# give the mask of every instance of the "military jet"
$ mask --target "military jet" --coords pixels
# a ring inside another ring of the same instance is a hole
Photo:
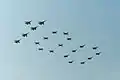
[[[37,49],[43,51],[43,48],[39,48]]]
[[[82,45],[81,44],[80,48],[83,48],[85,45],[86,44]]]
[[[93,55],[92,57],[88,57],[88,61],[89,60],[93,59]]]
[[[52,34],[57,34],[57,31],[53,31]]]
[[[68,36],[67,40],[71,40],[73,38],[69,37]]]
[[[63,44],[58,44],[59,47],[63,47]]]
[[[35,45],[40,45],[40,42],[37,41],[33,43],[37,44]]]
[[[96,55],[100,55],[101,53],[102,52],[97,52]]]
[[[27,25],[31,25],[32,20],[30,21],[25,21],[26,26]]]
[[[40,26],[35,26],[37,27],[31,27],[31,30],[34,31]]]
[[[48,40],[48,37],[43,37],[44,40]]]
[[[69,60],[68,63],[73,63],[75,61],[73,60]]]
[[[66,58],[70,56],[69,54],[65,55],[64,54],[64,58]]]
[[[77,52],[77,49],[73,49],[72,52]]]
[[[14,43],[20,43],[20,40],[22,39],[17,39],[19,40],[14,40]]]
[[[96,46],[91,48],[93,49],[94,50],[95,50],[99,47]]]
[[[55,54],[54,50],[52,49],[50,49],[48,55],[53,54],[51,53]]]
[[[82,62],[79,63],[81,64],[85,64],[86,61],[82,61]]]
[[[27,37],[29,33],[28,31],[27,33],[23,33],[22,35],[23,37]]]
[[[57,46],[58,47],[54,48],[54,50],[60,47],[63,47],[63,44],[57,44]]]
[[[69,33],[67,32],[63,32],[64,35],[69,35]]]
[[[54,53],[54,50],[49,50],[50,53]]]
[[[43,20],[45,21],[39,21],[38,24],[40,25],[44,25],[44,23],[48,20]]]

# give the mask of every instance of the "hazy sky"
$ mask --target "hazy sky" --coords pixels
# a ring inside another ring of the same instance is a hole
[[[0,0],[0,25],[1,29],[0,33],[1,39],[0,44],[1,48],[0,53],[0,80],[120,80],[120,52],[119,50],[120,40],[119,36],[120,32],[120,23],[119,25],[120,17],[120,0]],[[36,26],[39,20],[47,20],[44,26],[39,28],[35,32],[31,32],[28,38],[22,40],[20,45],[13,44],[13,41],[18,38],[24,32],[30,31],[30,29],[24,25],[24,20],[32,20],[32,26]],[[86,44],[87,46],[82,50],[78,53],[73,54],[70,59],[76,60],[76,62],[72,64],[68,64],[66,59],[64,59],[63,55],[68,52],[72,49],[77,47],[81,44]],[[88,62],[84,65],[80,65],[79,62],[83,60],[86,60],[88,56],[95,55],[95,53],[91,47],[95,45],[100,46],[100,51],[102,51],[102,55],[94,58],[94,59]],[[60,48],[56,50],[56,55],[50,56],[48,54],[48,48],[55,48],[57,43],[61,43],[65,44],[65,48]],[[41,46],[45,47],[45,51],[43,52],[36,51],[38,47],[32,43],[36,40],[40,40]],[[66,41],[61,33],[64,31],[68,31],[71,33],[72,41]],[[41,39],[42,36],[49,36],[50,39],[47,42]],[[51,32],[53,30],[58,30],[59,34],[57,35],[52,35]]]

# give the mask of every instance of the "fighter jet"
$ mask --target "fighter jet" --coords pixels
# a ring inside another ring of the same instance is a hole
[[[97,52],[96,55],[100,55],[101,53],[102,52]]]
[[[72,52],[77,52],[77,49],[73,49]]]
[[[44,23],[48,20],[43,20],[45,21],[39,21],[38,24],[40,25],[44,25]]]
[[[31,25],[32,20],[30,21],[25,21],[26,26],[27,25]]]
[[[81,44],[80,48],[83,48],[85,45],[86,44],[82,45]]]
[[[86,61],[82,61],[84,62],[80,62],[80,64],[85,64]]]
[[[37,41],[33,43],[37,44],[35,45],[40,45],[40,42]]]
[[[57,34],[57,31],[53,31],[52,34]]]
[[[38,50],[43,51],[43,48],[38,48]]]
[[[28,31],[27,33],[23,33],[22,35],[23,37],[27,37],[29,33]]]
[[[67,32],[63,32],[64,35],[69,35],[69,33]]]
[[[73,38],[69,37],[68,36],[67,40],[71,40]]]
[[[37,27],[31,27],[31,30],[34,31],[40,26],[35,26]]]
[[[50,53],[54,53],[54,50],[49,50]]]
[[[69,54],[65,55],[64,54],[64,58],[66,58],[70,56]]]
[[[69,60],[68,63],[73,63],[75,61],[73,60]]]
[[[56,54],[53,49],[50,49],[48,55],[52,54]]]
[[[91,48],[93,49],[94,50],[95,50],[99,47],[96,46]]]
[[[58,44],[59,47],[63,47],[63,44]]]
[[[22,39],[17,39],[19,40],[14,40],[14,43],[20,43],[20,40]]]
[[[54,50],[60,47],[63,47],[63,44],[57,44],[57,45],[54,49]]]
[[[47,37],[43,37],[44,40],[47,40],[49,38]]]
[[[93,59],[93,55],[92,57],[88,57],[88,61],[89,60]]]

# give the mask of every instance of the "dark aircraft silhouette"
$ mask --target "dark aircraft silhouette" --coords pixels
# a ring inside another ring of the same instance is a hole
[[[85,64],[86,61],[82,61],[84,62],[80,62],[80,64]]]
[[[63,44],[57,44],[57,46],[58,47],[54,48],[54,50],[60,47],[63,47]]]
[[[40,26],[35,26],[37,27],[31,27],[31,30],[34,31]]]
[[[69,35],[69,33],[67,32],[63,32],[64,35]]]
[[[65,55],[64,54],[64,58],[66,58],[70,56],[69,54]]]
[[[43,37],[44,40],[47,40],[49,38],[47,37]]]
[[[80,48],[83,48],[85,45],[86,44],[82,45],[81,44]]]
[[[50,49],[48,55],[52,54],[53,52],[55,54],[54,50],[52,49]]]
[[[67,62],[69,63],[73,63],[75,61],[71,60],[69,61]]]
[[[23,33],[22,35],[23,37],[27,37],[29,33],[30,32],[26,33]]]
[[[25,21],[26,26],[27,25],[31,25],[32,20],[30,21]]]
[[[37,44],[35,45],[40,45],[40,42],[37,41],[33,43]]]
[[[93,49],[94,50],[95,50],[99,47],[96,46],[91,48]]]
[[[68,37],[67,40],[71,40],[73,38]]]
[[[38,50],[43,50],[43,48],[38,48]]]
[[[57,34],[57,31],[53,31],[52,34]]]
[[[89,60],[93,59],[93,55],[92,57],[88,57],[88,61]]]
[[[54,53],[55,54],[54,50],[49,50],[49,53]]]
[[[77,52],[77,49],[73,49],[72,52]]]
[[[101,53],[102,52],[97,52],[96,55],[100,55]]]
[[[63,47],[63,44],[58,44],[59,47]]]
[[[43,20],[45,21],[39,21],[38,24],[40,25],[44,25],[44,23],[48,20]]]
[[[54,50],[49,50],[50,53],[54,53]]]
[[[17,39],[19,40],[14,40],[14,43],[20,43],[20,40],[22,39]]]

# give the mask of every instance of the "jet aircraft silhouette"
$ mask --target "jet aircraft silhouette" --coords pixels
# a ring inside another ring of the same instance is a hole
[[[49,50],[50,53],[54,53],[54,50]]]
[[[67,40],[71,40],[73,38],[69,37],[68,36]]]
[[[23,33],[22,35],[23,37],[27,37],[29,33],[28,31],[27,33]]]
[[[32,20],[30,21],[25,21],[26,26],[27,25],[31,25]]]
[[[38,50],[42,50],[43,52],[43,48],[38,48]]]
[[[59,47],[63,47],[63,44],[58,44]]]
[[[63,32],[64,35],[69,35],[69,32]]]
[[[20,43],[20,40],[22,39],[17,39],[19,40],[14,40],[14,43]]]
[[[37,45],[40,45],[40,42],[37,41],[33,42]]]
[[[86,61],[82,61],[84,62],[80,62],[80,64],[85,64]]]
[[[99,47],[96,46],[91,49],[95,50]]]
[[[73,49],[72,52],[77,52],[77,49]]]
[[[57,34],[57,31],[53,31],[52,34]]]
[[[81,45],[80,48],[81,48],[85,47],[85,43],[84,45]]]
[[[66,58],[70,56],[69,54],[65,55],[64,54],[64,58]]]
[[[102,52],[97,52],[96,55],[100,55],[101,53]]]
[[[37,27],[31,27],[31,30],[34,31],[40,26],[35,26]]]
[[[45,21],[39,21],[38,24],[40,25],[44,25],[44,23],[48,20],[43,20]]]
[[[68,63],[73,63],[75,61],[73,60],[69,60]]]
[[[47,40],[49,38],[47,37],[43,37],[44,40]]]
[[[92,57],[88,57],[88,61],[89,60],[93,59],[93,55]]]

